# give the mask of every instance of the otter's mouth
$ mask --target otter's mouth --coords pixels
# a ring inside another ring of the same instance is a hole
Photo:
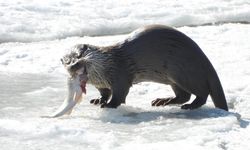
[[[83,93],[86,94],[86,88],[87,78],[88,80],[87,75],[86,68],[82,66],[81,61],[82,60],[79,60],[74,63],[67,66],[66,67],[66,68],[68,71],[70,75],[70,78],[77,78],[78,76],[79,80],[80,86],[82,90]]]

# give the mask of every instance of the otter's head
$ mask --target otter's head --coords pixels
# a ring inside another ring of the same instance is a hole
[[[81,89],[82,89],[82,92],[86,93],[86,84],[88,80],[87,73],[85,56],[85,53],[88,48],[88,45],[84,44],[78,44],[80,45],[76,45],[68,54],[64,55],[61,61],[65,68],[68,72],[70,76],[69,78],[74,78],[75,80],[78,76],[79,77]]]
[[[110,65],[111,63],[109,57],[111,57],[107,54],[105,54],[96,46],[84,44],[80,44],[75,46],[72,50],[61,59],[62,63],[67,71],[69,72],[70,76],[74,78],[75,77],[79,75],[80,75],[81,78],[84,77],[85,81],[94,85],[97,87],[110,87],[110,82],[105,73],[105,67]]]
[[[79,44],[75,46],[68,54],[64,55],[61,61],[65,68],[67,70],[71,77],[75,77],[77,75],[81,75],[79,74],[86,75],[87,77],[86,66],[86,62],[84,57],[85,55],[86,50],[88,49],[88,45],[84,44]]]

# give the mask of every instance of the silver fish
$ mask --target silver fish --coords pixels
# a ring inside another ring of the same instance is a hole
[[[62,105],[59,107],[57,111],[50,116],[45,116],[43,117],[50,118],[54,118],[62,116],[66,114],[70,115],[73,109],[76,104],[81,102],[83,93],[86,94],[86,78],[84,75],[80,74],[73,77],[68,77],[67,81],[68,93],[67,97],[64,101]]]

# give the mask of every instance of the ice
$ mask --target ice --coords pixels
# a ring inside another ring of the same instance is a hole
[[[248,41],[250,26],[241,24],[227,24],[218,26],[185,27],[177,28],[195,40],[199,44],[211,61],[216,69],[222,82],[229,105],[230,113],[225,112],[214,108],[210,98],[208,100],[207,104],[200,109],[192,111],[185,111],[176,106],[157,108],[150,107],[151,100],[160,97],[165,97],[174,95],[169,86],[153,83],[141,83],[133,86],[127,98],[127,104],[113,110],[103,109],[88,104],[90,99],[99,97],[98,92],[91,86],[87,87],[87,96],[85,101],[74,109],[72,115],[64,117],[60,119],[43,119],[39,116],[49,115],[56,110],[66,96],[66,80],[67,74],[60,62],[61,56],[73,46],[78,43],[88,43],[96,45],[107,45],[122,41],[127,35],[92,37],[74,37],[61,40],[34,42],[30,43],[7,43],[1,44],[1,61],[5,62],[9,61],[7,65],[0,64],[0,69],[4,74],[1,75],[0,132],[0,142],[4,149],[14,149],[18,146],[19,149],[27,149],[28,147],[45,149],[67,149],[72,148],[79,149],[83,148],[90,149],[120,149],[137,148],[141,147],[148,149],[182,148],[189,147],[193,149],[240,149],[249,146],[248,141],[250,137],[248,133],[249,129],[249,88],[249,77],[248,67],[250,62],[249,55],[249,46]],[[240,83],[239,79],[245,81]]]
[[[0,43],[5,42],[24,42],[63,39],[68,37],[81,36],[89,36],[122,34],[127,33],[143,25],[156,23],[176,26],[197,25],[230,22],[250,22],[250,3],[246,0],[215,1],[211,0],[207,0],[197,1],[193,0],[189,1],[183,0],[174,1],[148,0],[136,0],[138,1],[129,0],[118,2],[111,0],[84,0],[84,2],[76,0],[67,1],[59,0],[28,1],[24,0],[13,0],[9,1],[0,1]]]
[[[232,133],[229,131],[235,132],[234,129],[240,129],[240,119],[237,114],[224,112],[224,111],[211,108],[207,108],[191,111],[180,110],[179,107],[158,108],[146,107],[135,107],[132,105],[122,106],[117,109],[101,109],[84,102],[73,116],[59,119],[43,119],[36,116],[42,113],[47,113],[49,109],[45,110],[38,109],[50,103],[50,99],[46,99],[39,107],[36,101],[32,101],[34,108],[27,107],[26,113],[21,115],[18,120],[14,117],[8,118],[4,117],[0,119],[1,142],[12,142],[12,146],[18,145],[18,149],[25,149],[27,144],[32,146],[32,148],[51,149],[63,149],[72,148],[79,149],[83,148],[92,149],[123,149],[145,147],[145,149],[163,149],[167,146],[170,148],[183,148],[188,146],[193,149],[205,148],[206,149],[213,148],[217,149],[226,144],[232,144],[223,135]],[[242,146],[235,141],[238,137],[235,135],[228,137],[235,142],[232,147]],[[15,112],[23,112],[23,110],[11,110]],[[11,141],[19,141],[17,144]],[[135,99],[129,99],[134,101],[139,102]],[[52,106],[56,107],[57,103]],[[33,97],[26,97],[31,99]]]
[[[64,75],[59,76],[55,75],[23,74],[11,73],[9,74],[1,74],[0,78],[2,82],[0,87],[1,92],[0,115],[0,142],[3,146],[2,149],[27,149],[31,148],[36,149],[67,149],[71,148],[78,149],[117,149],[140,148],[148,149],[183,148],[188,147],[192,149],[226,149],[240,149],[244,147],[249,146],[248,141],[250,138],[248,133],[249,127],[249,119],[242,119],[248,117],[238,114],[236,109],[232,108],[229,113],[218,109],[214,109],[210,99],[207,105],[200,109],[190,111],[182,110],[177,106],[155,108],[150,106],[150,101],[154,98],[164,96],[167,91],[169,95],[173,95],[168,86],[152,83],[143,83],[133,86],[127,99],[127,104],[121,106],[116,109],[101,109],[97,106],[93,106],[89,104],[88,100],[92,98],[96,98],[98,95],[91,85],[88,88],[86,100],[74,110],[72,115],[58,119],[46,119],[39,117],[54,112],[61,103],[66,95],[66,79]],[[9,95],[14,92],[14,96]],[[242,135],[242,140],[238,138]],[[15,84],[8,84],[11,82]]]
[[[249,76],[250,56],[250,47],[249,43],[250,31],[250,3],[246,0],[225,0],[217,1],[207,0],[199,1],[189,0],[168,1],[154,0],[140,0],[136,1],[130,0],[116,2],[112,0],[87,0],[83,1],[75,0],[68,1],[60,0],[45,0],[41,1],[25,0],[0,1],[0,140],[1,150],[16,150],[37,149],[58,150],[79,149],[102,150],[115,149],[119,150],[132,149],[158,150],[165,149],[195,149],[236,150],[249,149],[250,133],[250,80]],[[229,107],[229,113],[222,110],[215,109],[210,97],[203,107],[193,111],[181,110],[180,106],[154,107],[150,106],[152,99],[175,96],[169,86],[148,82],[133,85],[127,98],[126,104],[114,109],[104,109],[90,105],[88,100],[99,97],[98,91],[91,85],[87,85],[87,94],[84,101],[74,109],[71,115],[55,119],[41,118],[41,116],[51,115],[61,104],[66,96],[67,92],[66,82],[67,74],[60,61],[61,57],[76,44],[85,43],[102,46],[121,42],[128,37],[133,38],[133,34],[127,34],[138,27],[154,23],[170,25],[183,32],[195,40],[213,64],[221,80]]]

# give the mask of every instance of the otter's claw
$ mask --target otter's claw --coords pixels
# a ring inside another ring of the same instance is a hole
[[[100,98],[98,99],[94,99],[90,100],[90,103],[96,105],[102,104],[106,103],[106,101]]]

